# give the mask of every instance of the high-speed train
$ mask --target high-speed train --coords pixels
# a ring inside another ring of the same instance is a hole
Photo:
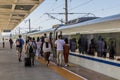
[[[110,76],[116,79],[120,79],[119,72],[120,74],[120,62],[118,61],[119,59],[120,53],[120,14],[115,15],[106,17],[100,18],[95,19],[83,22],[74,24],[73,25],[59,26],[56,28],[52,28],[50,29],[37,32],[27,34],[30,36],[41,36],[45,33],[49,36],[51,36],[51,32],[53,34],[52,37],[54,38],[57,36],[55,35],[62,34],[64,36],[68,37],[69,39],[73,38],[79,39],[80,35],[84,35],[87,39],[89,41],[94,38],[97,40],[99,36],[100,36],[106,40],[108,48],[111,41],[114,42],[115,46],[115,52],[116,50],[115,59],[112,60],[107,58],[98,57],[95,55],[96,56],[92,56],[85,54],[79,54],[79,52],[70,52],[69,57],[69,62],[79,65],[84,67],[98,72],[104,74],[108,76]],[[118,60],[116,60],[117,58]]]
[[[115,42],[116,46],[116,52],[118,56],[119,54],[120,56],[119,52],[120,54],[120,49],[119,51],[120,45],[119,46],[120,42],[119,36],[120,26],[120,15],[118,14],[119,15],[108,16],[110,17],[99,18],[87,21],[80,23],[75,24],[66,26],[58,26],[55,28],[53,28],[37,32],[29,33],[28,35],[36,37],[41,36],[46,33],[48,37],[49,35],[50,37],[51,32],[53,35],[52,34],[53,39],[56,35],[57,34],[62,34],[63,36],[66,35],[71,38],[72,37],[77,38],[78,40],[79,36],[80,35],[85,35],[86,37],[91,39],[92,38],[99,38],[97,37],[102,36],[107,42],[108,44],[110,40],[113,40]]]

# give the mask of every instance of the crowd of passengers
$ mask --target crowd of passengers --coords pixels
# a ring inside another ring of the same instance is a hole
[[[107,53],[109,53],[109,57],[110,59],[114,59],[114,56],[116,52],[115,51],[115,44],[112,40],[110,43],[109,48],[106,42],[101,36],[96,41],[94,38],[89,41],[88,42],[87,38],[81,35],[79,39],[78,40],[77,42],[76,38],[73,38],[69,40],[68,38],[62,38],[62,35],[58,35],[57,41],[56,39],[53,43],[53,39],[52,38],[48,38],[46,34],[43,35],[45,36],[39,37],[38,36],[36,41],[34,37],[32,37],[28,36],[26,39],[25,46],[23,47],[26,55],[31,58],[33,66],[34,64],[34,59],[35,55],[38,57],[42,56],[43,57],[44,57],[47,62],[47,67],[49,64],[49,60],[50,54],[54,53],[54,48],[56,54],[53,55],[56,56],[57,65],[59,66],[63,66],[64,63],[66,65],[64,66],[69,66],[68,63],[69,51],[74,52],[75,52],[77,48],[79,49],[79,53],[82,54],[86,54],[94,56],[95,54],[96,53],[98,57],[103,57],[105,58]],[[18,57],[18,60],[21,61],[21,51],[22,52],[20,48],[18,46],[18,51],[20,54]],[[32,44],[32,48],[31,50],[31,46]],[[78,43],[78,47],[77,45]],[[21,39],[21,36],[20,37]]]
[[[47,63],[46,63],[48,67],[50,60],[50,56],[53,52],[53,45],[56,49],[56,57],[57,65],[60,66],[64,66],[62,65],[66,66],[70,66],[68,65],[68,61],[69,47],[68,40],[67,38],[63,39],[62,40],[62,35],[59,35],[57,41],[56,39],[54,43],[52,39],[47,37],[45,33],[44,36],[40,37],[37,37],[37,40],[34,39],[36,38],[28,36],[26,39],[25,45],[24,47],[25,55],[26,53],[27,57],[30,57],[32,61],[32,65],[34,65],[34,58],[36,55],[39,59],[39,57],[44,57],[44,59],[45,59]],[[31,51],[30,47],[32,44],[33,51]]]
[[[77,38],[72,38],[70,41],[70,50],[73,52],[75,52],[77,48],[77,43],[78,45],[79,53],[83,54],[87,54],[90,55],[95,56],[95,53],[98,57],[102,57],[106,58],[107,54],[108,53],[109,53],[109,57],[110,59],[114,59],[114,55],[116,54],[115,48],[116,44],[115,45],[114,41],[111,41],[109,45],[108,45],[104,39],[100,36],[99,36],[98,40],[94,39],[94,38],[89,41],[88,42],[87,38],[81,35],[79,39],[78,38],[78,43],[76,39]]]

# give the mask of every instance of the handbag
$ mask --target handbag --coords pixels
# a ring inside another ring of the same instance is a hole
[[[51,53],[49,57],[49,60],[53,60],[53,54]]]

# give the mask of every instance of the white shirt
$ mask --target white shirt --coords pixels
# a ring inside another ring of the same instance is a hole
[[[41,42],[36,42],[37,48],[38,49],[40,49],[41,45]]]
[[[65,43],[65,41],[61,39],[59,39],[55,41],[55,43],[57,46],[57,50],[63,50],[63,46]]]
[[[47,49],[46,47],[46,43],[43,43],[43,52],[51,52],[52,51],[51,46],[50,42]]]

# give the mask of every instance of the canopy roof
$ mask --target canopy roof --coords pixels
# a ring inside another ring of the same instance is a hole
[[[0,0],[0,32],[3,32],[5,30],[11,30],[16,27],[19,23],[29,15],[36,7],[44,1],[45,0]]]

